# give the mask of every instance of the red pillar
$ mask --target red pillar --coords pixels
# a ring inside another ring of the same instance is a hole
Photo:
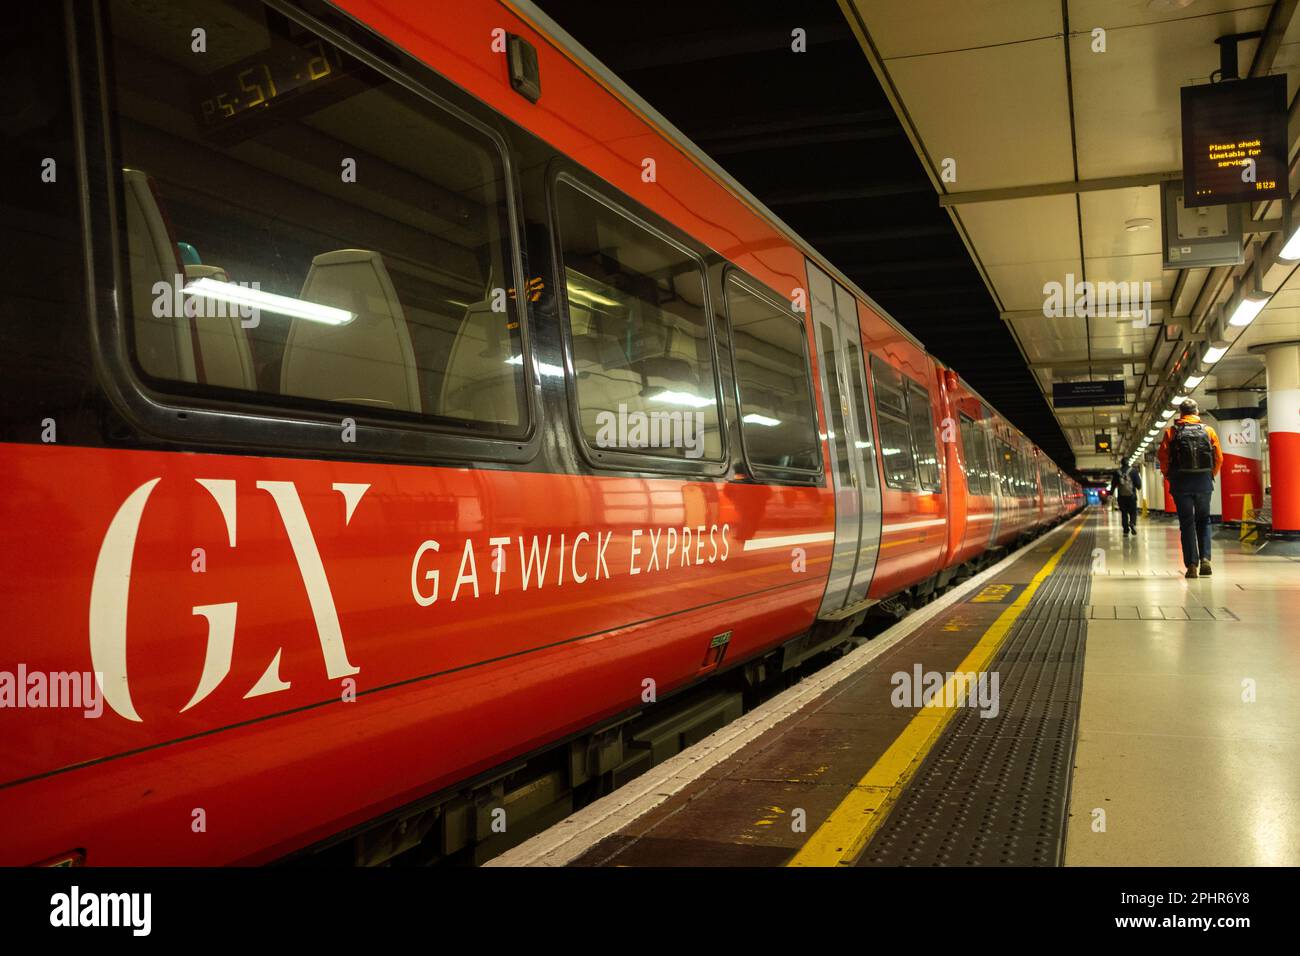
[[[1300,536],[1300,343],[1291,342],[1259,347],[1266,348],[1269,434],[1268,438],[1273,531]]]
[[[1217,430],[1224,457],[1219,483],[1222,502],[1222,517],[1225,522],[1240,522],[1243,517],[1243,507],[1246,497],[1250,498],[1252,508],[1260,508],[1263,502],[1262,465],[1262,430],[1257,414],[1250,411],[1257,403],[1254,393],[1245,391],[1236,392],[1222,391],[1217,396],[1220,408],[1239,409],[1241,417],[1222,417],[1216,410]]]

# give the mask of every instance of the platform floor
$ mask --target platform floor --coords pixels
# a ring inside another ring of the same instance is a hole
[[[1300,621],[1300,561],[1217,539],[1212,578],[1183,579],[1176,522],[1160,516],[1141,520],[1137,537],[1122,536],[1117,512],[1093,508],[836,663],[693,748],[494,861],[498,865],[657,866],[670,865],[1300,865]],[[933,672],[998,674],[994,700],[953,700],[928,706],[900,694]]]
[[[1066,865],[1300,865],[1300,561],[1243,548],[1230,539],[1215,539],[1212,577],[1183,579],[1176,521],[1162,517],[1139,523],[1139,534],[1124,540],[1116,512],[1110,512],[1097,543],[1105,549],[1108,573],[1092,576],[1093,603],[1148,611],[1141,620],[1089,620],[1083,694],[1065,859]],[[1198,606],[1227,609],[1213,619],[1181,620],[1178,611]],[[1106,832],[1093,832],[1094,809],[1106,810]],[[1150,608],[1165,608],[1162,618],[1153,617]]]

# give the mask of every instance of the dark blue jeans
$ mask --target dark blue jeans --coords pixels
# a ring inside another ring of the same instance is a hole
[[[1117,502],[1122,520],[1122,528],[1126,531],[1131,528],[1135,528],[1137,520],[1137,500],[1136,496],[1131,497],[1117,496]]]
[[[1171,492],[1176,505],[1180,529],[1184,565],[1189,568],[1198,565],[1201,560],[1209,560],[1211,552],[1210,519],[1211,492],[1188,492],[1179,490]]]

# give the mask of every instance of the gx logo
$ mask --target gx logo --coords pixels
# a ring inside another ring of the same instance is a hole
[[[131,697],[126,668],[127,609],[132,563],[141,520],[148,499],[161,478],[155,478],[137,487],[119,507],[103,539],[94,572],[89,610],[89,638],[93,670],[102,674],[104,700],[119,716],[141,723]],[[315,540],[295,485],[287,481],[258,481],[255,486],[272,497],[284,527],[308,596],[328,676],[332,681],[360,672],[347,657],[335,604]],[[207,640],[204,663],[198,686],[181,712],[189,710],[208,696],[229,673],[233,657],[237,601],[192,607],[192,613],[207,620]],[[228,479],[195,479],[211,496],[222,514],[231,548],[236,546],[236,482]],[[277,650],[265,671],[243,698],[247,699],[290,689],[291,684],[279,678],[281,649]],[[355,509],[370,485],[336,482],[331,487],[344,497],[345,524],[349,524]]]

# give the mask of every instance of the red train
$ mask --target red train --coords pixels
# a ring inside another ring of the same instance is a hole
[[[6,256],[0,418],[5,546],[0,554],[0,829],[0,864],[246,864],[321,854],[364,863],[488,856],[709,732],[810,654],[844,642],[870,612],[914,605],[1082,506],[1080,487],[835,270],[527,3],[199,0],[161,7],[140,0],[46,5],[5,61],[13,107],[5,116]]]

